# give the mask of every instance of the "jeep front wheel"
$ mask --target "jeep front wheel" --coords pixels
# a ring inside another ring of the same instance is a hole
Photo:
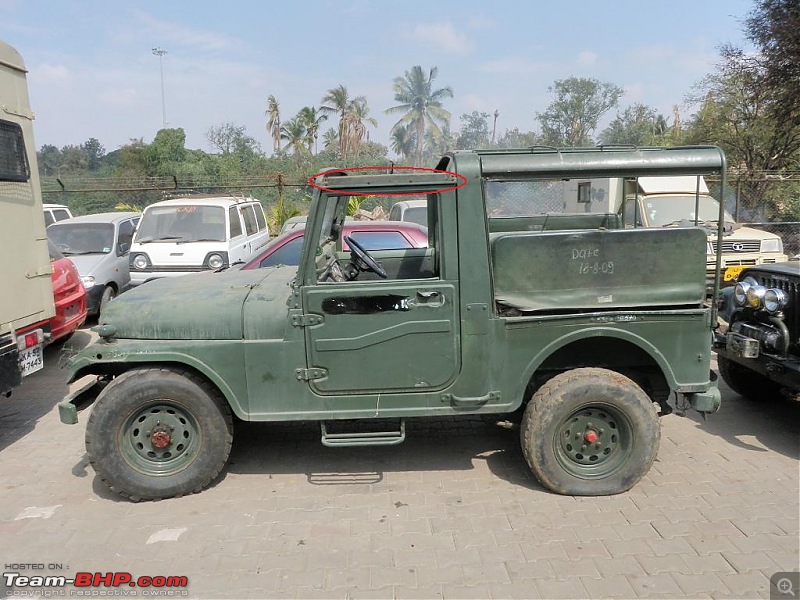
[[[660,426],[657,411],[651,399],[629,378],[610,370],[595,368],[580,368],[559,374],[551,379],[534,394],[525,411],[521,426],[521,443],[526,460],[536,478],[551,491],[568,495],[610,495],[627,491],[648,472],[657,454],[660,442]]]
[[[751,401],[769,400],[780,396],[780,386],[766,377],[724,357],[718,355],[718,367],[720,375],[727,385],[735,392]]]
[[[227,462],[232,442],[232,418],[228,405],[216,390],[200,377],[188,371],[157,368],[131,370],[117,377],[105,388],[96,401],[87,424],[86,447],[92,466],[106,485],[116,492],[135,501],[175,497],[200,491],[215,478]]]

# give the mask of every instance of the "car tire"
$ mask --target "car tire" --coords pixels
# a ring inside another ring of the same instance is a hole
[[[727,385],[735,392],[751,401],[758,401],[769,400],[780,396],[780,386],[763,375],[740,365],[722,356],[718,356],[718,367],[720,375]]]
[[[525,458],[534,475],[548,489],[558,494],[588,496],[617,494],[628,490],[648,472],[658,452],[661,432],[657,410],[651,399],[629,378],[610,370],[595,368],[579,368],[556,375],[536,391],[525,410],[520,429],[521,444]]]
[[[105,288],[101,297],[98,309],[98,315],[100,315],[105,307],[111,300],[115,298],[117,294],[115,290],[112,286],[108,285]]]
[[[201,491],[218,475],[228,460],[233,436],[233,426],[230,408],[217,389],[195,373],[184,369],[146,368],[128,371],[117,377],[104,389],[96,401],[87,424],[85,444],[90,461],[101,480],[116,493],[135,501],[177,497]]]

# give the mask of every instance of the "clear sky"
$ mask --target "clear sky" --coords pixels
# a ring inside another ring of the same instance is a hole
[[[556,80],[574,76],[594,78],[620,86],[626,91],[619,108],[642,101],[671,118],[673,104],[681,104],[684,120],[689,114],[684,97],[718,60],[718,47],[723,43],[745,44],[741,26],[754,4],[749,0],[425,0],[293,0],[190,0],[0,0],[0,38],[20,50],[28,67],[37,146],[80,144],[94,136],[111,152],[135,137],[150,143],[163,122],[159,59],[151,49],[162,48],[167,126],[185,129],[188,147],[210,150],[205,135],[210,127],[227,123],[244,126],[268,154],[273,148],[265,129],[266,98],[274,93],[286,121],[305,105],[319,106],[326,91],[343,83],[352,95],[365,95],[379,128],[370,130],[372,140],[387,144],[391,127],[399,116],[383,114],[393,104],[392,81],[414,65],[439,67],[438,87],[451,86],[455,97],[444,104],[452,115],[452,130],[459,130],[461,113],[499,110],[498,134],[507,129],[538,130],[535,114],[545,110],[551,99],[547,89]]]

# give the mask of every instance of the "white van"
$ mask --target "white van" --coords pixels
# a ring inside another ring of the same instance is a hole
[[[43,204],[43,207],[46,227],[54,223],[59,221],[74,218],[70,210],[67,206],[59,204]]]
[[[163,201],[148,206],[144,211],[136,232],[129,256],[131,284],[138,285],[151,279],[182,275],[189,273],[222,268],[244,259],[271,239],[262,206],[257,199],[229,197],[204,197],[192,196]]]

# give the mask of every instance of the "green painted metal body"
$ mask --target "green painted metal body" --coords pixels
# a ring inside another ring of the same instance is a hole
[[[68,366],[71,381],[88,374],[115,375],[138,366],[175,364],[195,369],[219,389],[239,418],[254,421],[359,419],[512,412],[527,399],[531,386],[562,370],[584,366],[602,366],[640,375],[652,395],[678,391],[710,413],[718,402],[718,393],[709,373],[712,309],[704,305],[706,235],[701,230],[645,231],[606,230],[490,233],[483,195],[485,177],[555,177],[724,174],[724,155],[716,148],[628,150],[461,152],[446,156],[439,167],[466,177],[466,186],[436,194],[433,249],[406,252],[405,259],[434,263],[436,277],[319,283],[323,224],[330,218],[337,194],[396,191],[431,192],[453,186],[450,175],[343,177],[325,179],[340,192],[316,192],[300,266],[194,275],[151,282],[118,297],[103,313],[99,330],[103,338],[72,358]],[[392,300],[392,308],[371,313],[330,309],[350,302],[359,305]],[[606,262],[614,262],[613,272],[602,272]]]

